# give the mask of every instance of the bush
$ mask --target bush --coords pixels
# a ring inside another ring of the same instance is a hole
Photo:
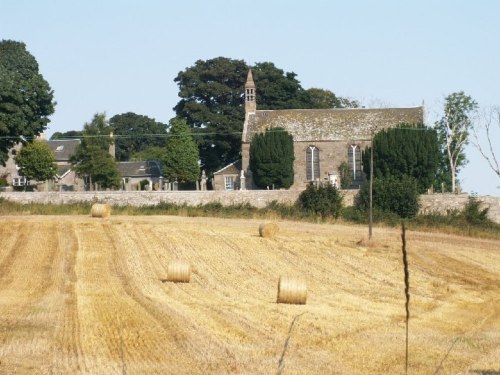
[[[321,215],[322,218],[329,216],[336,218],[340,215],[343,205],[343,197],[336,188],[336,187],[330,184],[326,184],[325,186],[316,186],[312,183],[307,186],[307,188],[298,196],[298,206],[305,211]]]
[[[482,208],[481,207],[482,202],[475,196],[469,196],[468,201],[463,210],[462,215],[465,221],[470,225],[477,225],[486,224],[491,221],[487,216],[490,207]]]
[[[0,187],[3,187],[8,186],[7,180],[6,179],[2,177],[1,179],[0,177]]]
[[[373,181],[373,207],[381,211],[393,213],[402,218],[411,218],[417,215],[419,208],[419,195],[416,181],[413,177],[407,176],[389,177],[379,179],[375,178]],[[361,187],[358,194],[355,198],[355,207],[362,211],[368,211],[369,207],[369,181],[365,181]]]

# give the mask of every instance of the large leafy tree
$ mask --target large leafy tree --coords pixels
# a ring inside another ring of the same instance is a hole
[[[130,159],[132,154],[140,152],[150,147],[157,146],[161,146],[165,143],[165,139],[167,132],[167,127],[166,125],[146,116],[136,114],[128,111],[127,113],[116,115],[111,118],[109,122],[114,131],[116,137],[115,146],[116,159],[122,161],[126,161]]]
[[[402,124],[397,128],[393,128],[381,131],[376,134],[373,140],[374,150],[373,161],[374,159],[374,174],[375,178],[383,178],[392,177],[399,178],[406,175],[414,178],[417,182],[419,192],[423,193],[432,186],[439,164],[439,150],[436,130],[427,128],[423,125]],[[363,166],[365,174],[369,177],[370,165],[370,147],[367,151],[363,153]]]
[[[310,97],[307,91],[303,89],[300,83],[296,78],[296,74],[292,72],[285,72],[281,69],[277,68],[272,62],[263,62],[257,63],[252,68],[253,74],[257,87],[257,105],[258,109],[269,109],[273,110],[286,109],[292,109],[311,108],[311,102]]]
[[[306,90],[311,104],[309,108],[320,109],[345,108],[359,108],[360,106],[358,101],[343,97],[338,96],[329,90],[318,88],[311,88]]]
[[[33,180],[41,182],[51,179],[56,175],[57,169],[54,156],[46,142],[38,140],[26,144],[15,157],[16,163],[19,168],[19,174],[26,177],[27,180]]]
[[[243,60],[235,60],[223,57],[219,57],[208,60],[199,60],[192,66],[179,73],[174,81],[178,84],[180,100],[174,109],[178,116],[186,119],[190,127],[196,129],[196,140],[199,147],[202,166],[209,174],[234,161],[239,157],[241,146],[241,133],[243,129],[244,115],[244,87],[249,67]],[[278,68],[271,62],[255,63],[252,69],[257,88],[257,104],[259,109],[275,109],[316,108],[312,101],[308,90],[304,90],[293,72],[286,72]],[[343,98],[338,98],[335,106],[343,107],[356,105]]]
[[[53,91],[47,82],[39,71],[39,67],[35,57],[28,52],[24,43],[3,39],[0,43],[0,163],[4,164],[8,156],[8,150],[21,139],[33,138],[43,132],[50,121],[48,117],[54,112],[55,103],[53,99]]]
[[[467,163],[464,148],[468,144],[470,132],[473,127],[472,116],[478,105],[476,101],[462,91],[461,92],[453,93],[445,97],[444,110],[444,115],[440,120],[436,122],[435,126],[441,151],[441,160],[435,183],[437,189],[444,183],[446,190],[456,192],[456,181],[457,175],[461,167]]]
[[[109,147],[113,141],[110,135],[112,129],[109,125],[104,114],[100,113],[95,115],[91,122],[84,125],[84,129],[82,133],[82,140],[75,153],[72,158],[72,162],[75,170],[78,175],[86,179],[89,185],[96,183],[103,188],[118,188],[120,185],[121,177],[114,159],[109,152]]]
[[[243,91],[248,67],[243,60],[235,60],[222,57],[218,57],[207,61],[200,60],[196,61],[195,65],[186,69],[178,74],[174,81],[178,83],[180,100],[174,109],[179,117],[185,118],[190,127],[196,129],[197,140],[202,167],[210,173],[237,159],[239,155],[241,143],[241,134],[244,118],[244,105]]]
[[[175,118],[170,121],[170,130],[164,154],[163,162],[164,176],[171,181],[186,182],[193,182],[197,180],[199,176],[199,152],[191,133],[191,130],[184,119],[179,118]]]
[[[50,139],[53,140],[73,138],[81,138],[82,136],[82,131],[70,130],[71,131],[61,132],[54,132]]]
[[[253,138],[250,147],[250,168],[253,173],[254,182],[258,187],[263,188],[274,186],[276,188],[288,188],[293,184],[294,178],[293,162],[294,160],[293,137],[282,128],[267,129],[265,133],[256,134]]]

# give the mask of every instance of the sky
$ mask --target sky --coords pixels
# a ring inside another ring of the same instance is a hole
[[[200,59],[205,60],[221,56],[253,63],[268,61],[287,72],[295,72],[303,88],[319,87],[359,101],[366,107],[405,107],[425,104],[427,124],[431,125],[442,116],[444,98],[454,92],[463,91],[477,101],[481,110],[500,105],[500,0],[413,0],[363,1],[311,0],[307,1],[261,0],[244,1],[200,0],[167,1],[159,0],[0,0],[0,38],[25,42],[28,50],[37,60],[42,74],[52,87],[57,105],[46,134],[81,129],[98,112],[105,112],[109,118],[117,114],[133,112],[167,123],[174,115],[173,108],[179,100],[175,76]],[[474,147],[470,145],[465,149],[469,162],[459,174],[462,190],[482,195],[500,195],[500,181]],[[496,156],[500,155],[500,130],[493,134]]]

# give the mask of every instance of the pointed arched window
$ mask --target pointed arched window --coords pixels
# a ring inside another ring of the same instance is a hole
[[[319,179],[320,175],[319,156],[319,149],[314,146],[309,146],[306,152],[306,177],[308,181],[313,181]]]
[[[361,151],[359,145],[352,144],[348,146],[348,161],[349,169],[352,179],[352,185],[359,185],[362,179],[361,160]]]

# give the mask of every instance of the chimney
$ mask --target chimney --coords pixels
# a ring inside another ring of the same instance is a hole
[[[111,158],[115,159],[115,148],[114,135],[112,130],[110,133],[110,137],[111,141],[109,147],[109,154],[113,157]]]

